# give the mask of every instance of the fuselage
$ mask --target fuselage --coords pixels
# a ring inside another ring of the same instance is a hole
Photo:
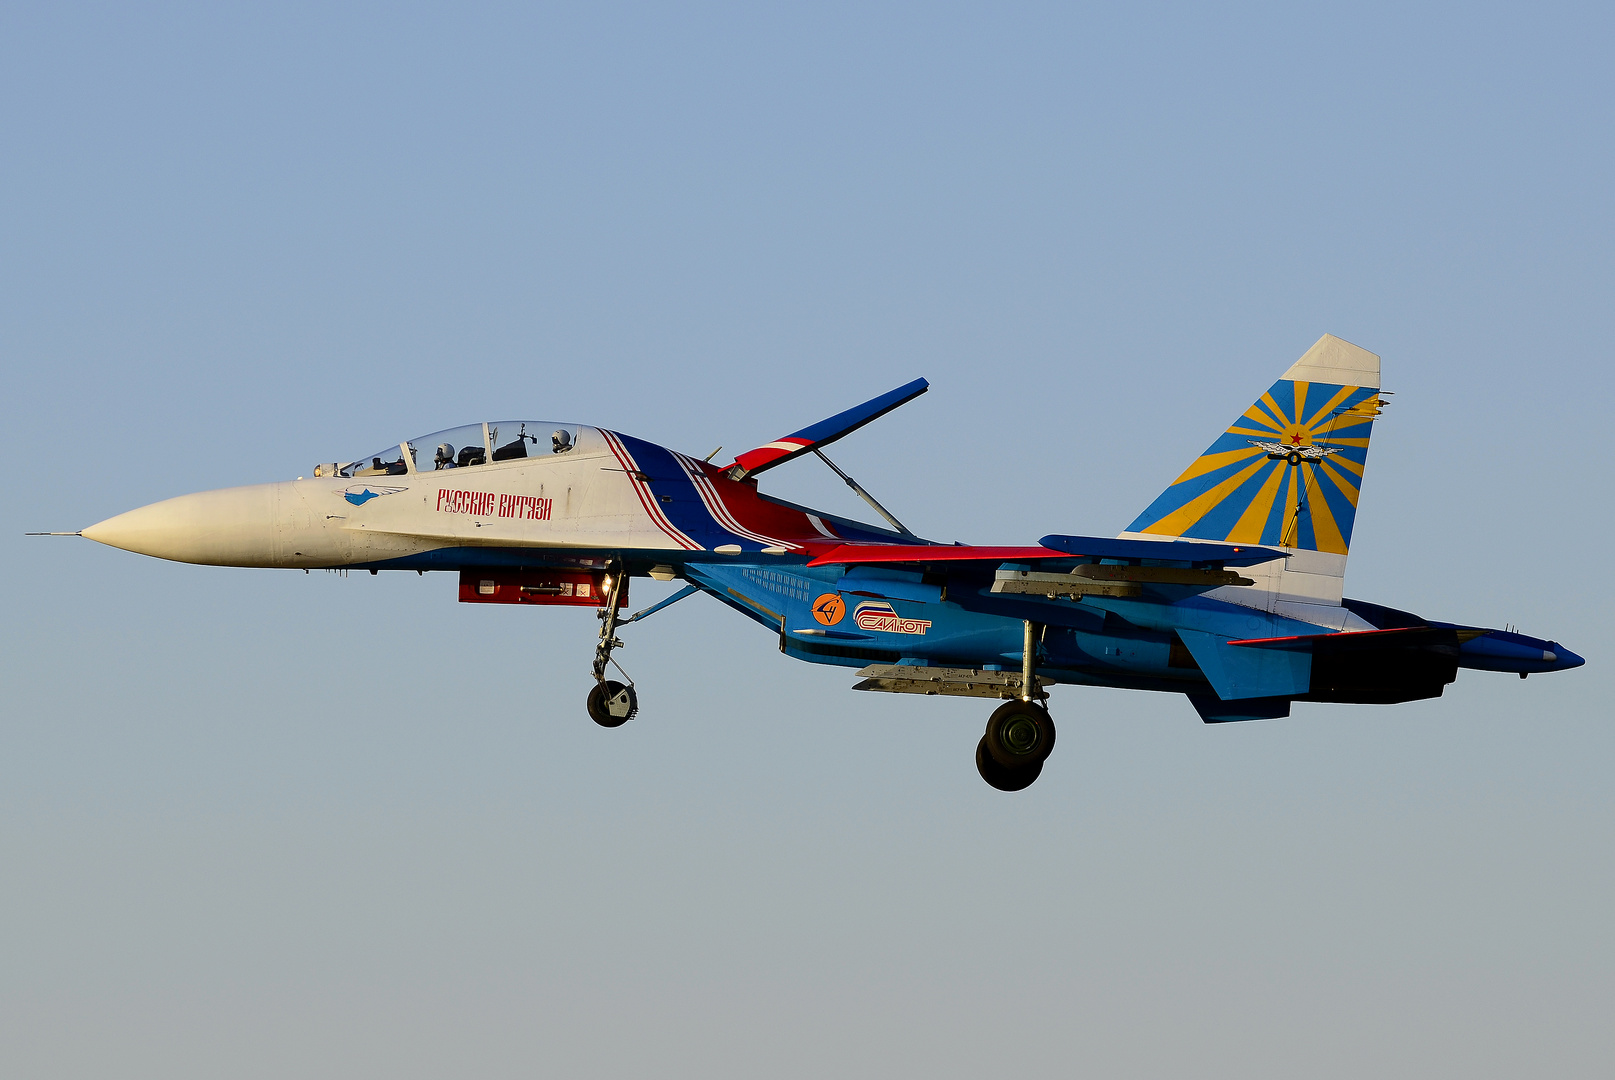
[[[710,464],[604,429],[573,426],[568,447],[464,465],[434,464],[413,448],[434,436],[389,448],[393,458],[336,467],[336,474],[183,495],[121,514],[83,530],[84,536],[117,547],[175,561],[243,567],[437,569],[623,557],[679,565],[691,553],[805,554],[804,540],[902,540],[897,534],[761,497],[754,483],[734,482]]]
[[[619,568],[627,574],[682,578],[779,635],[783,652],[810,662],[854,666],[884,664],[919,669],[1020,670],[1026,624],[1037,626],[1039,675],[1044,680],[1209,694],[1201,638],[1262,639],[1376,629],[1415,617],[1370,605],[1280,603],[1235,586],[1207,590],[1159,583],[1128,597],[1085,596],[1075,600],[996,593],[992,570],[970,565],[923,569],[808,564],[829,549],[858,544],[927,544],[915,538],[772,499],[718,467],[631,436],[590,427],[525,424],[517,441],[499,444],[517,425],[481,425],[480,442],[467,448],[431,435],[344,466],[321,466],[316,477],[185,495],[130,511],[83,530],[89,539],[168,560],[245,567],[476,571],[522,567]],[[1390,701],[1437,695],[1461,665],[1526,673],[1575,665],[1581,659],[1551,643],[1495,631],[1466,635],[1455,633],[1380,655],[1367,668],[1334,662],[1328,687],[1311,671],[1287,696],[1325,700]]]

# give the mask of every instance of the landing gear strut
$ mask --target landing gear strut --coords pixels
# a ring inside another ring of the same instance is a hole
[[[977,771],[990,786],[1002,791],[1018,791],[1030,786],[1040,775],[1043,764],[1054,747],[1056,733],[1051,717],[1038,699],[1045,698],[1036,679],[1037,640],[1043,628],[1038,624],[1026,621],[1023,643],[1022,693],[1020,699],[1007,702],[992,713],[976,753]]]
[[[593,675],[596,683],[587,696],[587,711],[595,722],[604,727],[617,727],[634,718],[637,712],[637,696],[632,681],[612,657],[612,650],[624,644],[616,635],[618,605],[626,576],[619,565],[608,569],[608,585],[604,608],[598,613],[602,623],[593,666]],[[614,665],[629,681],[625,684],[605,677],[607,665]]]

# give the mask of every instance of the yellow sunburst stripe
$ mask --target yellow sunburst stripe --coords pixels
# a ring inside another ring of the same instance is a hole
[[[1237,427],[1229,428],[1226,434],[1238,435],[1257,436],[1271,441],[1275,438],[1281,436],[1280,432]]]
[[[1309,428],[1316,427],[1322,419],[1330,413],[1344,400],[1359,388],[1353,387],[1343,387],[1307,421],[1305,426]]]
[[[1219,504],[1225,498],[1258,471],[1267,460],[1264,456],[1253,463],[1142,530],[1142,532],[1174,536],[1180,536]]]
[[[1249,407],[1242,415],[1242,419],[1247,419],[1265,427],[1270,428],[1272,432],[1282,431],[1282,424],[1275,421],[1271,415],[1261,408],[1259,402]]]
[[[1291,423],[1288,414],[1282,409],[1278,405],[1272,397],[1270,391],[1263,394],[1258,404],[1265,404],[1273,416],[1278,417],[1280,422],[1275,425],[1281,431]]]
[[[1298,536],[1298,517],[1296,512],[1299,504],[1298,492],[1299,468],[1285,470],[1290,474],[1290,480],[1286,487],[1284,516],[1282,520],[1280,546],[1293,548],[1297,546]]]
[[[1336,471],[1328,461],[1322,463],[1325,473],[1337,486],[1354,508],[1357,504],[1360,492],[1359,487]]]
[[[1330,436],[1316,441],[1324,445],[1351,447],[1367,447],[1370,441],[1370,437],[1342,437]]]
[[[1262,534],[1287,467],[1283,462],[1272,462],[1272,470],[1258,492],[1225,539],[1231,542],[1256,544],[1260,543]]]
[[[1204,455],[1191,464],[1173,483],[1175,485],[1207,474],[1255,455],[1264,453],[1259,449],[1252,446],[1242,449]]]
[[[1314,533],[1314,543],[1317,550],[1343,555],[1348,553],[1347,545],[1317,481],[1317,466],[1314,466],[1312,491],[1309,495],[1308,506]]]
[[[1332,465],[1343,466],[1358,477],[1362,477],[1365,471],[1364,466],[1348,458],[1337,457],[1332,460]]]
[[[1293,411],[1291,415],[1298,424],[1302,416],[1310,384],[1306,381],[1295,381],[1293,385],[1295,398]]]

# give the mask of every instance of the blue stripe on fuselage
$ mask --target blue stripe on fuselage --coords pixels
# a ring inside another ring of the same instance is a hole
[[[665,448],[621,433],[614,433],[631,455],[640,471],[650,478],[649,487],[659,509],[677,529],[708,550],[724,545],[737,544],[747,551],[758,551],[765,545],[755,540],[737,535],[720,526],[703,502],[693,482],[673,453]]]

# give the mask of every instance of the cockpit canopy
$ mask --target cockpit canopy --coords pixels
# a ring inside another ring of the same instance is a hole
[[[466,425],[407,440],[346,463],[336,462],[317,465],[313,475],[351,477],[390,475],[473,467],[518,459],[547,458],[576,452],[581,442],[589,442],[594,430],[574,424],[531,421],[501,421]]]

